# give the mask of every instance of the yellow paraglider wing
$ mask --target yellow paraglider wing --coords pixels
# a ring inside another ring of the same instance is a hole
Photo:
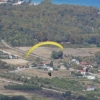
[[[63,50],[64,49],[62,45],[56,42],[51,41],[47,41],[45,42],[41,42],[31,47],[28,51],[26,55],[26,58],[28,58],[28,55],[35,49],[40,46],[49,44],[57,46]]]

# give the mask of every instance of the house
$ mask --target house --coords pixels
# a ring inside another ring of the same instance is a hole
[[[51,65],[50,64],[50,61],[43,61],[41,62],[47,66]]]
[[[81,63],[77,60],[76,59],[72,59],[70,62],[70,63],[73,62],[77,64],[77,65]]]
[[[97,66],[97,62],[93,62],[92,65],[93,66]]]
[[[19,69],[23,69],[25,67],[23,66],[19,66],[17,67],[18,71]]]
[[[86,62],[83,61],[79,63],[83,66],[88,66],[89,64],[90,63]]]
[[[61,64],[60,69],[64,69],[65,71],[66,68],[63,64],[62,66]]]
[[[84,70],[80,70],[80,73],[83,75],[85,75],[86,72]]]
[[[92,91],[96,88],[93,86],[87,86],[87,89],[85,90],[90,91]]]
[[[24,1],[17,0],[19,1],[18,2],[13,4],[14,5],[21,5]]]
[[[98,72],[100,72],[100,67],[98,67]]]
[[[8,0],[0,0],[0,4],[5,3],[7,3]]]
[[[39,5],[41,3],[32,3],[35,5]]]
[[[95,76],[87,76],[88,79],[95,79]]]
[[[92,65],[88,65],[88,67],[93,68],[93,66]]]
[[[69,71],[75,71],[75,69],[71,68],[69,68]]]
[[[9,56],[9,59],[12,59],[13,57],[11,53]]]
[[[82,66],[82,68],[85,72],[87,68],[86,66]]]

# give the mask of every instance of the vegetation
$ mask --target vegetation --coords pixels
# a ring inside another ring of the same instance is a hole
[[[72,80],[68,78],[57,78],[57,77],[50,79],[47,78],[43,79],[45,78],[32,77],[29,79],[27,79],[27,76],[21,77],[21,75],[13,74],[0,74],[1,77],[5,77],[6,78],[15,80],[25,82],[23,83],[35,84],[33,85],[32,86],[34,91],[35,87],[34,85],[38,86],[37,85],[45,86],[53,88],[54,87],[62,89],[64,89],[76,91],[80,91],[84,89],[84,87],[76,80]],[[15,89],[19,89],[19,87],[22,91],[25,87],[26,91],[28,89],[30,89],[31,85],[30,86],[28,85],[15,85],[17,86],[11,85],[13,86],[9,85],[7,85],[9,86],[4,88],[8,88],[13,89],[14,88]],[[37,87],[37,90],[39,88],[40,89],[42,88]]]
[[[41,97],[34,95],[32,98],[32,100],[52,100],[47,97]]]
[[[32,65],[32,67],[36,67],[37,66],[36,62],[33,62]]]
[[[7,89],[16,90],[42,90],[40,89],[42,88],[37,85],[28,84],[25,84],[21,85],[13,85],[3,86]]]
[[[1,60],[0,61],[0,69],[9,70],[15,70],[16,69],[16,65],[7,64],[7,63]]]
[[[0,94],[0,100],[29,100],[23,96],[12,96],[12,97]]]
[[[95,57],[99,59],[100,61],[100,51],[99,51],[95,53]]]
[[[51,57],[54,59],[58,59],[63,57],[63,52],[62,51],[56,52],[58,51],[52,51]]]
[[[0,60],[0,69],[7,69],[11,68],[11,66],[5,62]]]
[[[76,44],[81,45],[79,44],[87,45],[94,44],[98,46],[99,48],[100,44],[100,16],[98,13],[99,11],[100,10],[95,7],[87,7],[75,5],[69,5],[65,4],[59,5],[53,4],[52,5],[51,0],[42,0],[44,1],[40,4],[36,6],[32,5],[29,5],[26,3],[22,5],[16,6],[9,4],[2,4],[0,7],[0,40],[3,39],[14,46],[30,46],[37,43],[37,42],[51,40],[51,41],[64,42],[68,42],[71,44]]]

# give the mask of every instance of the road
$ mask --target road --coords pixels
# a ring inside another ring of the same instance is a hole
[[[26,54],[26,52],[18,48],[15,48],[10,46],[3,40],[0,41],[7,47],[21,53]],[[41,56],[31,53],[30,55],[36,57],[43,58],[41,59],[52,61],[50,59],[45,57]]]
[[[26,69],[37,69],[37,67],[30,67],[29,65],[29,68],[22,68],[15,70],[11,71],[7,71],[10,73],[14,73],[19,72]]]

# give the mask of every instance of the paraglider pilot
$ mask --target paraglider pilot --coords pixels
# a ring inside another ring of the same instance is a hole
[[[48,68],[48,75],[51,76],[51,72],[53,71],[53,68],[49,67],[51,68]]]
[[[48,71],[48,75],[51,76],[51,71]]]

